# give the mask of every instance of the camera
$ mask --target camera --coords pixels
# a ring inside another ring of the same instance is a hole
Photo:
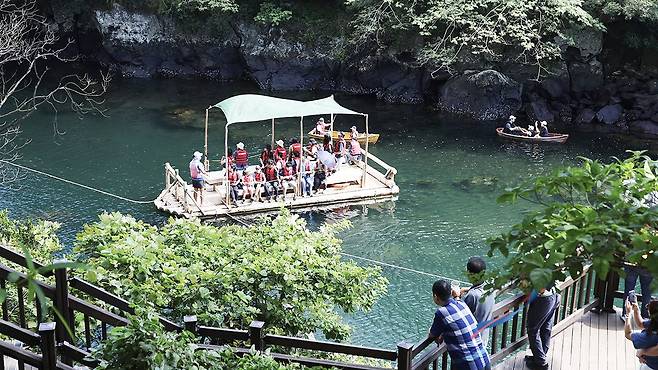
[[[633,303],[637,303],[637,296],[635,290],[630,290],[628,294],[628,298],[629,302]]]

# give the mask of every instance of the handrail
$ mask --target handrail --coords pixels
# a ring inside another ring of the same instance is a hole
[[[30,330],[21,327],[17,325],[10,322],[4,320],[0,320],[0,333],[15,339],[29,346],[37,345],[40,341],[40,336]]]
[[[553,331],[553,335],[557,334],[585,312],[599,304],[598,298],[588,299],[594,272],[589,265],[584,268],[582,273],[574,279],[570,277],[555,286],[563,293],[563,299],[556,313],[555,321],[556,325]],[[491,356],[492,362],[500,360],[527,342],[527,336],[525,332],[525,310],[519,310],[513,318],[511,330],[509,321],[491,327]],[[447,354],[447,349],[445,345],[438,346],[427,352],[423,353],[434,341],[427,337],[414,345],[411,354],[412,359],[422,354],[421,357],[412,362],[411,370],[425,369],[434,362],[439,360],[440,356],[444,356],[443,366],[447,366],[446,358]],[[521,293],[496,303],[492,313],[492,318],[497,318],[503,315],[516,310],[523,305],[527,305],[525,294]],[[511,341],[507,344],[509,332],[511,332]],[[502,326],[502,334],[498,331]],[[497,348],[500,343],[500,350]],[[575,291],[570,294],[571,290]]]
[[[264,338],[265,343],[267,344],[304,349],[346,354],[388,360],[393,361],[397,359],[397,352],[390,350],[352,345],[325,341],[319,341],[293,337],[267,334]]]
[[[15,251],[8,246],[0,245],[0,257],[17,264],[27,269],[27,262],[25,256]],[[39,273],[43,276],[48,277],[53,275],[53,271],[48,271],[43,273]],[[43,265],[33,260],[31,261],[37,269],[42,268]]]

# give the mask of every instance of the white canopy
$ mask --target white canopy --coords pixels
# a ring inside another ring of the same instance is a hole
[[[365,115],[365,114],[350,110],[342,106],[335,101],[333,95],[325,98],[306,102],[254,94],[245,94],[231,97],[216,104],[214,106],[221,109],[225,114],[227,121],[227,125],[240,122],[249,122],[280,118],[299,117],[315,115],[334,114]]]

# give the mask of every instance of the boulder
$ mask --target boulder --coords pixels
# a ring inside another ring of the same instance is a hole
[[[553,123],[555,119],[555,115],[554,115],[545,99],[541,98],[536,99],[532,99],[530,103],[526,106],[526,112],[528,116],[531,120],[543,121],[547,121],[549,123]]]
[[[658,139],[658,123],[651,121],[643,120],[641,121],[634,121],[629,124],[629,131],[635,136],[643,138]]]
[[[571,90],[576,93],[581,93],[593,91],[600,89],[603,84],[603,68],[601,63],[596,60],[593,60],[587,63],[577,62],[569,64],[569,73],[571,77]]]
[[[591,124],[596,116],[596,112],[593,110],[589,108],[585,108],[585,109],[580,110],[575,120],[576,125],[577,124]]]
[[[462,75],[451,79],[444,84],[439,92],[438,104],[440,108],[449,112],[464,115],[477,120],[496,120],[506,118],[521,108],[522,102],[522,85],[501,73],[494,70],[486,70],[481,72]]]
[[[621,120],[623,111],[623,107],[617,103],[613,105],[608,105],[602,108],[597,112],[596,117],[599,122],[609,125],[616,123]]]

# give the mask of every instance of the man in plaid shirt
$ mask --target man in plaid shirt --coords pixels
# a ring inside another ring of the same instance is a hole
[[[477,332],[477,322],[467,305],[463,302],[452,298],[451,284],[445,280],[438,280],[433,285],[433,298],[438,307],[435,313],[433,324],[429,331],[429,337],[434,338],[437,343],[445,342],[451,359],[451,370],[490,370],[491,366],[488,355]]]

